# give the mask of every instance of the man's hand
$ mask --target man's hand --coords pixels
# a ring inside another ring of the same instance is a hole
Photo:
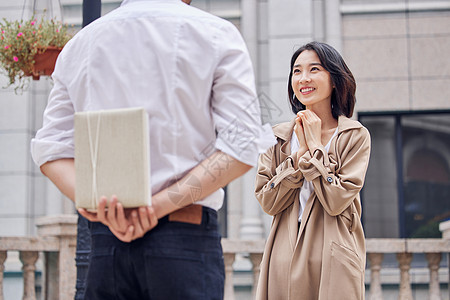
[[[100,222],[108,227],[115,236],[120,240],[124,242],[130,242],[138,238],[141,238],[147,232],[154,228],[158,222],[154,209],[151,207],[144,207],[124,209],[122,205],[118,201],[116,196],[113,196],[107,208],[108,201],[106,197],[101,197],[97,210],[95,213],[83,209],[79,209],[79,213],[90,221],[93,222]]]
[[[145,207],[141,207],[131,212],[131,219],[133,224],[132,226],[134,230],[132,235],[131,240],[134,240],[142,237],[149,231],[155,227],[158,223],[158,219],[155,212],[154,208],[151,206],[147,206]]]

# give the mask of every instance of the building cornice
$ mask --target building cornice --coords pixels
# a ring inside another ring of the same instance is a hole
[[[426,11],[446,11],[450,10],[450,4],[448,1],[418,2],[407,2],[395,3],[381,3],[359,4],[343,4],[340,6],[340,10],[343,15],[350,14],[366,14],[389,13],[394,13]]]

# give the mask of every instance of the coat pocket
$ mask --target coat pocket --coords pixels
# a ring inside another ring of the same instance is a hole
[[[354,300],[364,299],[364,285],[363,278],[364,270],[361,266],[362,264],[360,259],[354,251],[348,248],[333,242],[332,243],[331,248],[330,271],[328,290],[328,295],[333,295],[333,299],[338,300]]]

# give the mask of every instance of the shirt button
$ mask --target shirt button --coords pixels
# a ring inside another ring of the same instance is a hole
[[[271,183],[270,187],[273,188],[274,188],[275,184],[273,183]]]
[[[332,177],[327,177],[327,181],[330,183],[334,182],[333,181]]]

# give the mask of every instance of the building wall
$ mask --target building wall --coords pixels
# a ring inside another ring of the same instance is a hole
[[[450,93],[447,88],[450,83],[450,62],[447,57],[450,52],[450,3],[446,1],[437,2],[419,1],[387,1],[381,3],[374,1],[344,1],[341,7],[342,15],[342,32],[343,54],[357,81],[357,113],[402,111],[419,113],[424,110],[450,110]],[[363,194],[364,218],[366,233],[369,237],[398,237],[402,235],[399,225],[399,209],[404,209],[399,200],[397,162],[395,120],[391,117],[381,117],[369,122],[372,136],[372,154]],[[450,132],[450,127],[441,120],[439,125],[444,132]]]
[[[71,210],[70,203],[61,200],[62,196],[40,173],[32,161],[29,149],[30,140],[34,136],[36,129],[41,127],[42,121],[42,113],[46,103],[51,84],[46,78],[39,81],[30,81],[29,87],[24,93],[15,94],[13,87],[5,88],[8,84],[7,77],[2,74],[0,78],[0,133],[0,236],[16,236],[33,235],[35,231],[34,221],[37,217],[45,215],[63,213]],[[11,20],[31,17],[33,1],[20,2],[12,0],[5,0],[0,3],[0,17]],[[44,1],[35,6],[38,16],[41,12]],[[58,4],[53,0],[47,0],[47,7]],[[56,9],[53,16],[57,17],[60,13]]]
[[[450,83],[450,61],[447,57],[450,50],[450,7],[441,10],[436,3],[423,2],[425,11],[399,9],[391,12],[387,8],[383,11],[367,12],[363,10],[350,10],[350,6],[344,6],[343,27],[343,52],[346,59],[357,80],[358,111],[414,110],[450,108],[450,91],[447,87]]]
[[[192,5],[231,20],[240,29],[247,43],[254,64],[263,120],[272,124],[292,119],[287,97],[287,78],[291,54],[301,45],[312,40],[327,41],[342,53],[357,80],[357,101],[356,113],[370,111],[413,110],[450,108],[448,85],[450,78],[450,63],[446,56],[450,49],[450,10],[448,1],[431,1],[386,0],[382,1],[334,0],[221,0],[194,0]],[[17,96],[11,88],[0,90],[0,145],[0,219],[0,235],[25,235],[34,233],[34,219],[39,216],[73,211],[73,207],[40,173],[31,160],[28,143],[42,123],[42,113],[52,84],[47,79],[32,83],[29,91]],[[228,186],[228,236],[233,237],[264,237],[268,232],[271,218],[262,213],[253,194],[253,183],[255,170]],[[81,0],[62,0],[62,9],[58,9],[56,0],[42,0],[36,2],[40,11],[51,6],[53,15],[79,27],[81,23]],[[31,15],[33,1],[25,1],[25,5],[14,0],[4,0],[0,5],[0,16],[12,19]],[[387,201],[385,210],[391,223],[395,223],[395,194],[387,188],[381,198]],[[119,5],[119,1],[103,0],[102,13],[105,14]],[[381,141],[374,143],[375,147],[392,147],[380,137]],[[6,85],[5,77],[0,77],[2,86]]]
[[[428,1],[422,0],[219,0],[193,0],[192,5],[228,19],[240,29],[247,43],[254,65],[263,121],[273,124],[289,120],[293,117],[287,99],[287,79],[291,54],[300,46],[312,40],[327,41],[342,53],[357,81],[357,105],[355,115],[362,112],[417,111],[428,109],[450,109],[450,59],[450,3],[445,0]],[[12,88],[0,89],[0,236],[33,235],[35,231],[34,221],[38,216],[74,212],[73,205],[58,192],[51,182],[42,176],[31,160],[28,144],[42,123],[42,115],[51,86],[50,80],[31,81],[29,90],[17,96]],[[397,179],[392,169],[395,164],[395,155],[385,156],[385,150],[394,148],[392,129],[394,125],[389,118],[377,120],[377,131],[372,132],[372,162],[382,161],[383,164],[371,163],[367,176],[368,187],[365,191],[364,221],[377,229],[370,231],[371,237],[399,237],[398,202],[395,183]],[[262,212],[253,194],[255,168],[242,178],[234,181],[228,187],[227,220],[229,238],[266,238],[272,218]],[[53,4],[52,14],[79,28],[82,20],[81,9],[82,0],[61,0],[62,10],[57,9],[57,0],[20,1],[14,0],[1,0],[0,5],[0,17],[11,19],[31,16],[33,3],[37,3],[39,11]],[[120,1],[114,0],[102,0],[102,14],[106,13],[118,6]],[[234,268],[246,270],[250,266],[238,258]],[[0,86],[6,86],[6,77],[0,75]],[[8,270],[20,270],[14,266]],[[15,289],[11,287],[11,294],[15,294]]]

